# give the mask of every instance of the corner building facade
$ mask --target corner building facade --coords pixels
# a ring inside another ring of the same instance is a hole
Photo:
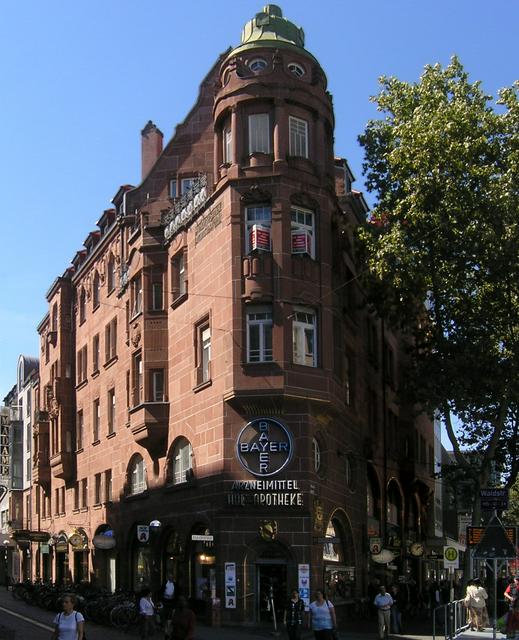
[[[161,131],[150,121],[142,132],[142,183],[122,186],[73,261],[48,292],[49,313],[39,325],[42,347],[33,477],[38,486],[34,514],[51,543],[34,547],[46,572],[55,579],[93,579],[105,587],[158,588],[169,571],[199,609],[218,597],[224,621],[255,623],[269,617],[269,597],[281,608],[291,588],[299,587],[304,598],[325,583],[338,606],[364,594],[371,577],[395,578],[418,571],[404,551],[407,542],[426,540],[426,503],[430,493],[427,464],[430,423],[423,417],[421,427],[398,401],[401,344],[362,303],[363,297],[355,277],[352,232],[368,212],[361,195],[351,189],[351,171],[333,152],[334,115],[323,69],[304,47],[303,31],[282,16],[280,8],[270,4],[244,27],[241,45],[224,53],[202,82],[198,101],[163,149]],[[370,562],[370,538],[380,539],[381,548],[394,545],[394,570]],[[424,456],[411,455],[418,445]]]

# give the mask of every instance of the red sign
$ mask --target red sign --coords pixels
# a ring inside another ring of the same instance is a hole
[[[271,251],[271,240],[270,236],[271,232],[270,227],[266,227],[261,225],[252,225],[250,232],[249,240],[250,244],[251,250],[260,249],[258,250]]]
[[[292,233],[292,253],[311,253],[311,237],[309,233],[305,231],[297,231]]]

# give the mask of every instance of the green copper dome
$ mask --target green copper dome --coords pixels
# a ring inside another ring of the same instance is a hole
[[[270,4],[265,6],[261,12],[257,13],[255,17],[246,24],[242,32],[241,41],[242,46],[256,43],[265,45],[265,41],[272,41],[289,43],[304,49],[304,31],[293,23],[283,17],[281,8],[276,5]]]
[[[295,49],[315,60],[311,54],[304,49],[305,36],[303,29],[284,17],[280,7],[273,4],[268,4],[247,23],[243,29],[241,37],[241,44],[231,52],[231,56],[243,51],[261,47],[269,47]]]

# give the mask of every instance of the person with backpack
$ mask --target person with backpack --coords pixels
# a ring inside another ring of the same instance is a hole
[[[86,640],[84,628],[84,618],[82,614],[75,610],[76,598],[74,594],[65,594],[62,599],[62,604],[63,610],[53,619],[54,629],[50,640]]]

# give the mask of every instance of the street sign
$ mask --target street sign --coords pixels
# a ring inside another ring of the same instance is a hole
[[[138,525],[137,528],[137,537],[139,542],[145,543],[149,541],[149,525]]]
[[[481,540],[474,550],[474,558],[483,559],[515,559],[517,554],[515,543],[514,545],[507,536],[506,531],[499,519],[495,515],[485,529],[485,532]]]
[[[214,537],[215,536],[211,535],[192,534],[191,538],[193,542],[194,541],[209,542],[214,542]]]
[[[481,509],[484,511],[493,511],[495,510],[500,511],[507,510],[509,505],[509,493],[507,488],[493,488],[489,489],[480,489],[480,497]]]
[[[455,547],[451,546],[444,546],[443,550],[443,554],[444,568],[447,569],[459,569],[459,552]]]
[[[378,537],[371,537],[369,539],[370,553],[373,555],[377,555],[381,552],[382,548],[382,538]]]

